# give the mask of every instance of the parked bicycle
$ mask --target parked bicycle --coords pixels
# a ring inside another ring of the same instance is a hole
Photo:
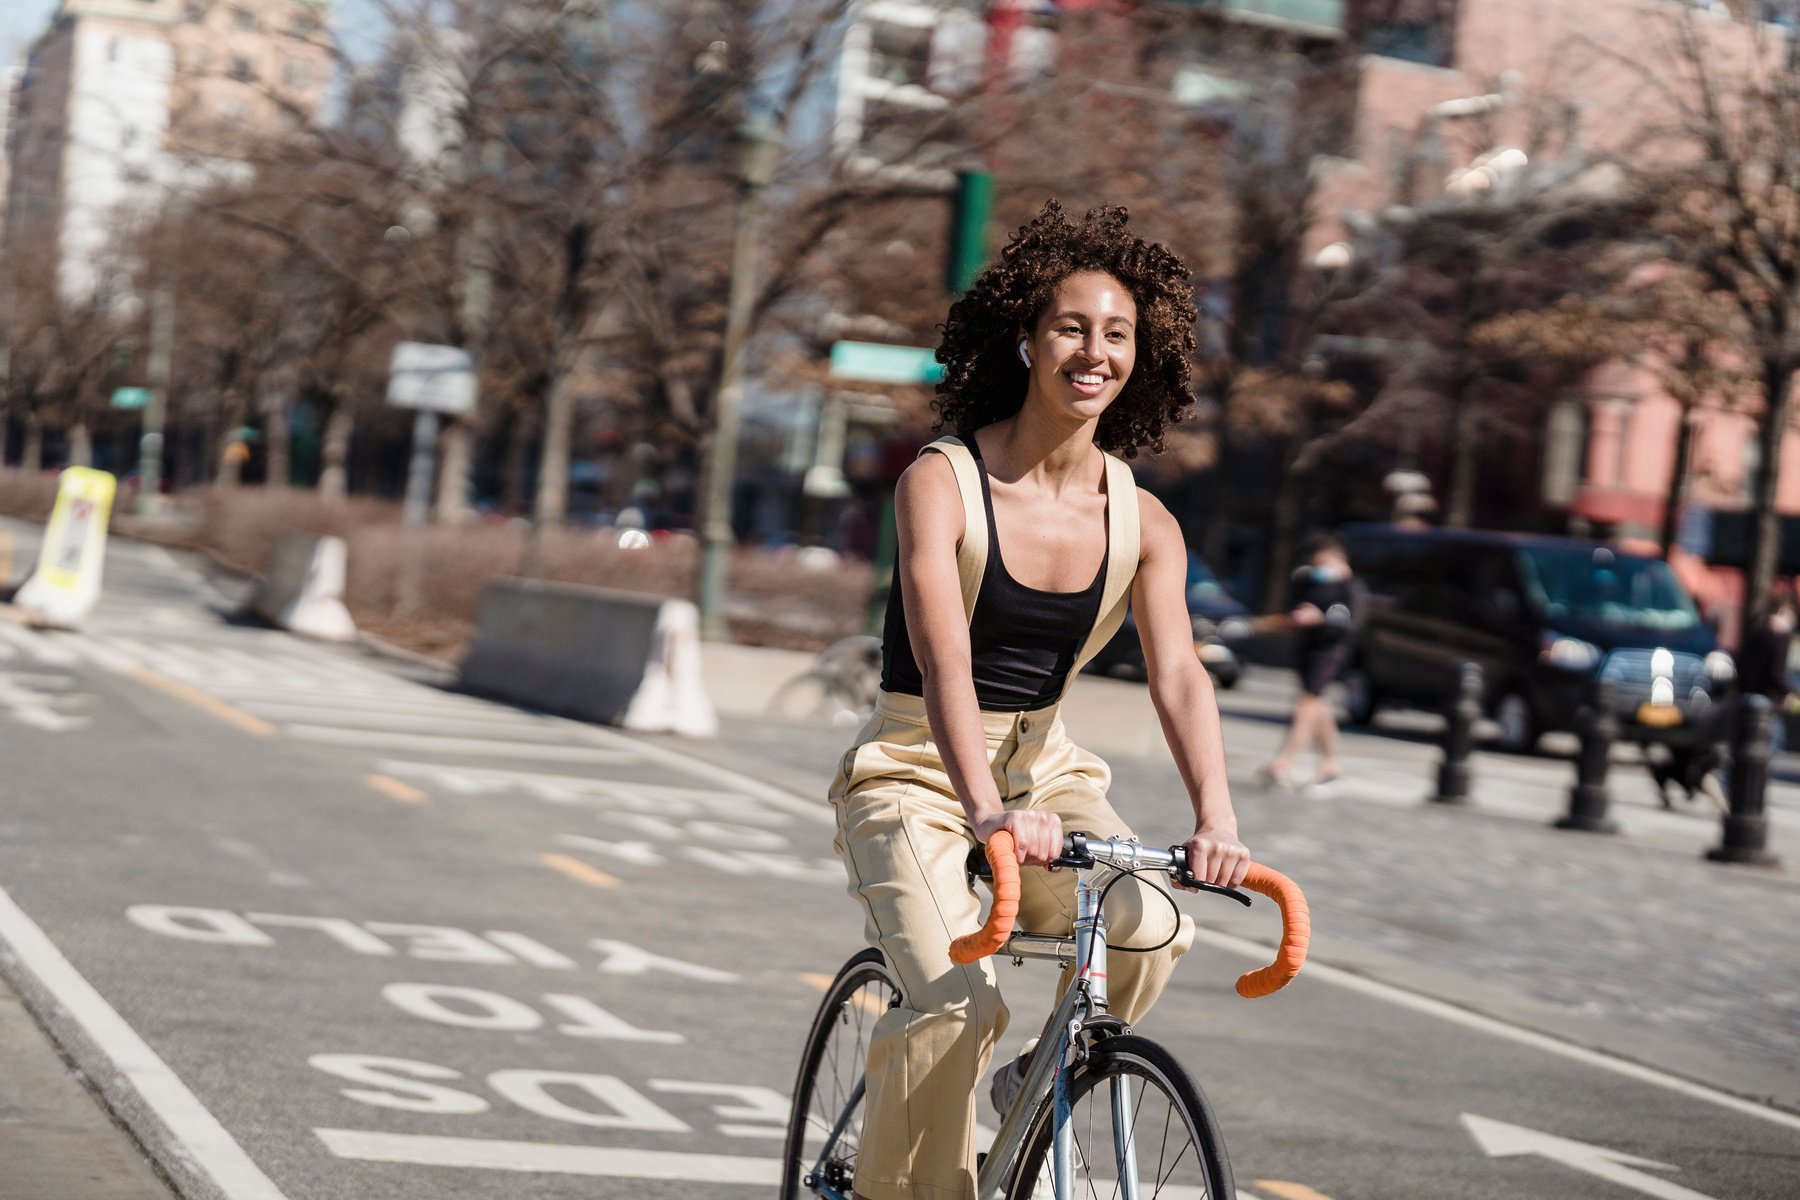
[[[881,673],[881,639],[866,635],[854,635],[839,639],[821,652],[810,669],[781,685],[766,706],[770,716],[799,720],[814,720],[849,726],[862,724],[873,710]]]
[[[1242,892],[1201,882],[1189,873],[1184,848],[1157,849],[1127,840],[1068,834],[1058,865],[1079,869],[1074,927],[1069,937],[1015,931],[1020,874],[1010,833],[1000,830],[987,843],[994,899],[984,927],[951,943],[952,959],[967,963],[1000,951],[1019,963],[1030,957],[1075,966],[1073,980],[1043,1028],[1019,1089],[978,1169],[978,1200],[1069,1200],[1077,1196],[1115,1196],[1125,1200],[1236,1200],[1223,1137],[1203,1092],[1172,1054],[1108,1013],[1107,953],[1103,900],[1112,884],[1128,875],[1160,871],[1182,885],[1252,903]],[[849,1200],[860,1146],[868,1038],[878,1017],[900,1002],[900,990],[880,951],[870,947],[848,960],[828,989],[805,1042],[784,1149],[782,1200]],[[1311,926],[1304,896],[1286,876],[1254,863],[1242,886],[1273,898],[1281,912],[1284,933],[1274,963],[1241,976],[1235,989],[1247,999],[1271,994],[1292,980],[1304,961]],[[971,854],[971,883],[980,859]]]

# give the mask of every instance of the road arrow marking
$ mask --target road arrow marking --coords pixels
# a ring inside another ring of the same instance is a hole
[[[1703,1194],[1631,1168],[1640,1167],[1664,1171],[1676,1171],[1674,1166],[1603,1147],[1591,1145],[1464,1112],[1459,1119],[1489,1158],[1536,1154],[1560,1163],[1565,1166],[1663,1200],[1713,1200]]]

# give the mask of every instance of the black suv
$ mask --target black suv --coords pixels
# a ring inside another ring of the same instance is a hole
[[[1514,751],[1530,750],[1544,731],[1573,729],[1576,712],[1593,698],[1600,682],[1607,682],[1623,737],[1638,742],[1689,743],[1704,735],[1708,711],[1734,681],[1736,670],[1665,561],[1599,543],[1541,536],[1353,525],[1341,531],[1354,568],[1369,588],[1369,610],[1353,663],[1343,680],[1350,722],[1367,723],[1381,704],[1392,701],[1441,711],[1453,699],[1459,662],[1472,661],[1484,668],[1486,708],[1500,726],[1500,745]]]

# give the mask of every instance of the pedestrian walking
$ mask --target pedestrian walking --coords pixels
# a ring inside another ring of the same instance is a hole
[[[1129,598],[1148,664],[1149,689],[1191,804],[1187,859],[1204,882],[1237,885],[1250,863],[1236,830],[1213,686],[1195,654],[1185,598],[1186,548],[1174,517],[1136,483],[1121,456],[1156,447],[1186,406],[1196,307],[1189,268],[1168,249],[1133,236],[1123,209],[1099,209],[1074,222],[1049,203],[951,308],[937,357],[947,365],[937,405],[950,435],[933,442],[901,477],[895,500],[899,550],[884,636],[881,686],[873,715],[841,762],[830,794],[851,892],[865,911],[867,938],[884,953],[902,994],[873,1028],[854,1194],[866,1200],[975,1200],[975,1085],[1009,1017],[989,961],[957,966],[949,956],[950,935],[981,920],[964,868],[969,848],[1006,829],[1025,867],[1019,919],[1025,928],[1069,935],[1076,873],[1045,870],[1063,851],[1065,829],[1105,837],[1131,833],[1109,801],[1110,768],[1067,736],[1059,703],[1081,667],[1119,628]],[[1151,881],[1126,876],[1107,908],[1121,947],[1109,980],[1114,1013],[1135,1025],[1160,994],[1193,931]],[[1024,1058],[1004,1064],[992,1093],[1003,1103],[1023,1078]]]
[[[1310,749],[1316,752],[1317,770],[1308,787],[1324,790],[1341,778],[1336,718],[1325,692],[1349,666],[1366,609],[1366,588],[1353,574],[1345,548],[1337,538],[1324,533],[1313,538],[1307,564],[1294,573],[1287,619],[1298,633],[1297,662],[1300,690],[1281,749],[1265,770],[1265,779],[1278,786],[1291,789],[1297,783],[1292,769],[1296,758]]]

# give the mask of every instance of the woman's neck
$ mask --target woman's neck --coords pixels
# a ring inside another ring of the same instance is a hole
[[[1046,420],[1027,409],[984,428],[983,454],[991,474],[1010,484],[1023,481],[1056,495],[1072,487],[1081,488],[1095,486],[1103,459],[1095,453],[1094,436],[1096,422],[1083,422],[1073,425]]]

